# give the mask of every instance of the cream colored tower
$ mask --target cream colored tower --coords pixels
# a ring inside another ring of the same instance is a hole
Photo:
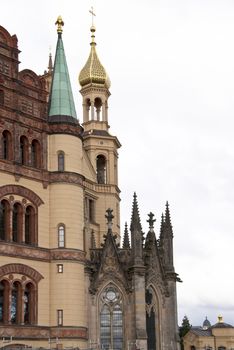
[[[51,90],[49,105],[49,123],[52,127],[52,131],[48,136],[48,169],[54,181],[49,186],[50,208],[50,226],[49,230],[50,242],[50,248],[52,251],[57,249],[64,250],[64,258],[69,253],[73,252],[75,258],[78,254],[83,255],[84,245],[83,238],[84,218],[83,175],[82,177],[83,168],[82,161],[83,157],[82,140],[79,132],[80,128],[76,115],[62,38],[62,28],[63,22],[60,16],[57,21],[58,29],[58,37]],[[62,326],[77,327],[83,327],[87,326],[85,318],[84,275],[84,264],[82,259],[73,258],[65,259],[60,255],[56,260],[52,260],[50,268],[50,326],[58,326],[60,322]],[[59,273],[59,268],[63,268],[63,273]]]
[[[80,91],[83,98],[83,122],[84,132],[83,136],[84,142],[84,147],[95,173],[95,186],[92,186],[93,190],[93,196],[96,198],[95,203],[95,222],[99,222],[99,235],[95,236],[97,243],[101,242],[103,236],[106,232],[105,212],[108,207],[113,208],[114,213],[113,232],[119,237],[120,233],[119,206],[120,199],[119,196],[120,191],[118,187],[118,149],[121,145],[117,138],[109,133],[108,114],[108,104],[110,81],[108,76],[98,57],[96,50],[95,35],[95,27],[91,26],[91,49],[89,57],[79,76],[79,80],[81,87]],[[90,229],[88,221],[85,229]],[[87,182],[87,190],[90,186]],[[87,191],[87,193],[88,197],[91,193]],[[95,229],[91,227],[91,230]]]

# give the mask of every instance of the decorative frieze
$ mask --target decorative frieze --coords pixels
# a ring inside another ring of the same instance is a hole
[[[32,339],[43,340],[43,339],[47,340],[50,338],[58,338],[60,339],[65,338],[72,339],[76,338],[83,339],[87,340],[88,337],[87,332],[87,328],[83,327],[54,327],[32,326],[15,326],[5,325],[0,327],[0,337],[12,337],[16,340],[23,340]]]
[[[0,255],[5,256],[17,257],[18,258],[43,261],[48,262],[55,260],[68,260],[80,262],[85,263],[85,252],[77,249],[60,248],[52,249],[42,248],[30,246],[23,244],[19,244],[1,241],[0,246]]]

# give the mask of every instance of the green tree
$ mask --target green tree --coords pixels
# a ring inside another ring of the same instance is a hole
[[[192,326],[189,321],[188,317],[185,315],[182,321],[182,323],[180,327],[179,328],[180,342],[181,346],[181,350],[184,350],[183,338],[191,328]]]

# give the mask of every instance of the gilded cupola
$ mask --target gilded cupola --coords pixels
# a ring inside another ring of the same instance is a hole
[[[94,85],[105,87],[108,89],[110,88],[110,80],[107,73],[100,61],[97,54],[96,49],[95,35],[94,34],[96,30],[95,26],[92,25],[90,29],[91,33],[91,36],[92,40],[90,44],[91,45],[91,49],[89,57],[85,65],[81,71],[79,75],[79,82],[82,88],[83,87],[91,84]]]

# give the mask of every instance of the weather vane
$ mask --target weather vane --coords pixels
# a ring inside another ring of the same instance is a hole
[[[94,16],[96,16],[96,13],[95,15],[94,10],[92,6],[90,11],[89,9],[90,14],[91,12],[92,18],[92,26],[94,26]]]

